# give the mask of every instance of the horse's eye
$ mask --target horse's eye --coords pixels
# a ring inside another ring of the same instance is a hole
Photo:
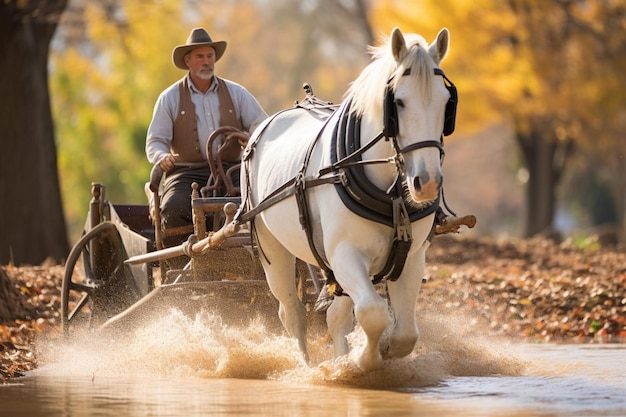
[[[396,99],[395,102],[396,106],[400,108],[404,108],[404,104],[403,100],[399,99]]]

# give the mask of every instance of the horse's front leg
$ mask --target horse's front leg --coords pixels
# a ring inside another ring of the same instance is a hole
[[[380,352],[379,343],[382,335],[388,324],[389,319],[386,301],[378,295],[370,280],[368,258],[362,254],[358,250],[347,245],[344,245],[336,249],[334,258],[341,261],[333,263],[333,269],[340,284],[346,293],[350,296],[354,306],[354,316],[362,328],[366,337],[366,342],[363,348],[353,351],[353,359],[362,370],[370,370],[380,367],[382,363],[382,357]],[[340,310],[346,314],[345,306]]]
[[[398,358],[406,356],[412,352],[418,339],[419,333],[416,321],[415,312],[417,300],[425,267],[425,251],[428,244],[425,244],[414,254],[407,259],[403,272],[396,281],[389,281],[387,285],[390,304],[395,317],[395,322],[393,330],[389,340],[389,344],[388,349],[385,353],[385,357]]]

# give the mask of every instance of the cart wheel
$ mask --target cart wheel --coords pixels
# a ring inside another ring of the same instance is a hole
[[[127,308],[141,297],[129,266],[123,263],[128,257],[122,240],[115,224],[111,222],[103,222],[84,234],[71,250],[66,264],[62,287],[62,316],[64,335],[67,337],[81,330],[90,330],[96,328],[109,318]]]

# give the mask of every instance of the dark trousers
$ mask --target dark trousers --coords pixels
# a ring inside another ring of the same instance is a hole
[[[161,212],[162,226],[164,229],[189,225],[193,223],[191,204],[192,183],[196,182],[199,189],[206,185],[211,177],[209,165],[200,167],[178,167],[166,175],[163,184],[163,188],[161,200]],[[235,186],[239,186],[239,172],[237,171],[231,176]],[[225,171],[232,164],[224,164]]]
[[[192,216],[191,203],[192,183],[197,183],[199,189],[206,185],[210,175],[210,170],[208,166],[196,167],[192,168],[188,167],[180,167],[175,169],[166,175],[163,184],[163,188],[161,202],[161,213],[162,225],[164,229],[189,225],[193,223]]]

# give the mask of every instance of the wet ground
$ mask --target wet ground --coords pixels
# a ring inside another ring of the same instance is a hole
[[[460,330],[450,326],[448,332],[468,332],[520,341],[595,343],[620,342],[626,337],[626,251],[614,248],[603,248],[591,241],[584,244],[569,242],[558,244],[546,239],[496,241],[489,239],[462,239],[446,236],[436,238],[428,253],[427,274],[418,305],[418,317],[428,315],[449,323],[460,323]],[[7,382],[45,364],[41,361],[39,345],[42,340],[55,342],[61,339],[60,298],[63,267],[59,265],[44,265],[33,267],[4,267],[26,308],[19,319],[0,324],[0,381]]]

